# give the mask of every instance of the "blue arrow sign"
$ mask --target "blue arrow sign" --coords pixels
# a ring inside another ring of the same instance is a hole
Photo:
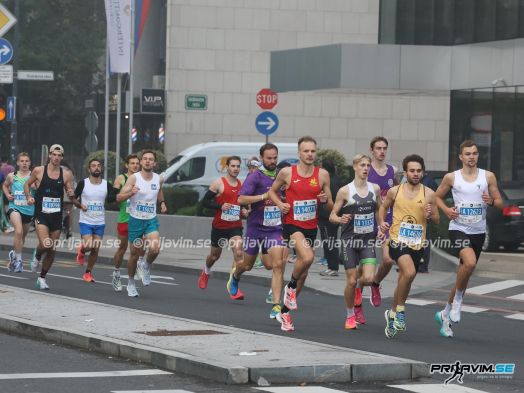
[[[279,120],[277,116],[272,112],[268,111],[264,111],[257,116],[255,123],[257,130],[264,135],[270,135],[274,133],[278,129],[279,125]]]
[[[3,65],[9,63],[13,57],[14,52],[11,43],[7,40],[3,38],[0,38],[0,65]]]
[[[6,105],[7,113],[6,120],[9,121],[14,121],[16,118],[16,97],[10,96],[7,99]]]

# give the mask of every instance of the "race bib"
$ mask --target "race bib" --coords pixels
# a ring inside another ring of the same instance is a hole
[[[14,205],[19,206],[27,206],[27,200],[24,192],[22,191],[14,191]]]
[[[423,226],[420,224],[414,224],[405,222],[401,222],[399,232],[398,241],[410,245],[422,245]]]
[[[60,198],[44,197],[43,196],[42,205],[42,212],[45,213],[57,213],[61,211],[61,203]]]
[[[135,212],[136,218],[143,219],[151,219],[155,217],[156,215],[156,202],[138,201],[136,205]]]
[[[458,210],[459,214],[458,221],[463,224],[473,224],[477,223],[481,221],[483,217],[483,203],[463,202],[458,205]]]
[[[294,201],[293,208],[294,220],[299,221],[308,221],[316,218],[317,208],[317,199],[313,200],[302,200]]]
[[[264,214],[263,225],[266,226],[276,226],[281,225],[281,210],[276,206],[265,206],[264,209]]]
[[[87,204],[87,213],[91,216],[102,216],[104,213],[104,204],[100,201],[88,201]]]
[[[374,230],[374,212],[367,214],[355,214],[354,219],[354,234],[363,234],[372,233]]]
[[[226,210],[223,210],[221,216],[222,220],[231,222],[240,220],[240,206],[238,205],[232,205],[232,207]]]

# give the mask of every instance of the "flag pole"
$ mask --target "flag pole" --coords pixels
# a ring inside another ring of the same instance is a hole
[[[133,150],[132,133],[133,128],[134,108],[134,98],[133,94],[134,84],[133,72],[134,64],[134,40],[135,18],[135,0],[131,0],[131,19],[130,50],[130,54],[131,58],[130,63],[130,82],[129,86],[130,94],[130,101],[129,124],[129,131],[128,135],[129,139],[128,144],[128,154],[131,154]]]
[[[109,48],[106,42],[106,79],[105,84],[106,82],[105,89],[105,104],[104,133],[104,177],[107,181],[108,173],[108,160],[109,138],[109,85],[110,81],[109,66]]]
[[[117,93],[117,102],[116,135],[116,152],[115,175],[118,176],[120,170],[119,166],[120,162],[120,150],[121,128],[121,94],[122,74],[118,72]]]

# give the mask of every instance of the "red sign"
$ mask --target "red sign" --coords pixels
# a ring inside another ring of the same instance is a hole
[[[278,94],[275,92],[269,89],[266,88],[261,90],[257,93],[256,98],[257,105],[261,108],[265,110],[269,110],[273,108],[277,105],[278,99]]]

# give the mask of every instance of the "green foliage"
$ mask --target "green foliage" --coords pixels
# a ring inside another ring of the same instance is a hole
[[[76,178],[81,178],[85,173],[87,176],[87,167],[90,160],[95,158],[101,161],[103,166],[105,166],[104,159],[104,150],[98,150],[88,155],[84,161],[84,164],[82,170],[82,174],[77,174]],[[108,154],[108,161],[107,165],[108,175],[108,181],[113,182],[116,177],[115,167],[116,161],[116,156],[115,152],[109,151]],[[120,158],[120,170],[121,174],[124,169],[125,169],[125,165],[124,161]]]
[[[162,151],[151,149],[143,149],[137,153],[140,158],[144,150],[151,150],[155,152],[156,156],[156,161],[155,172],[159,173],[164,172],[167,168],[167,161],[166,157]]]
[[[319,149],[317,152],[317,157],[315,163],[315,165],[319,166],[324,158],[328,158],[332,159],[335,164],[337,173],[342,185],[343,184],[349,183],[354,176],[354,173],[351,165],[348,165],[346,159],[344,155],[338,151],[333,149]]]
[[[190,207],[194,207],[195,214],[191,215],[196,215],[196,206],[198,202],[199,196],[198,192],[190,188],[178,187],[163,187],[164,198],[167,206],[168,212],[167,214],[182,214],[179,210]]]

